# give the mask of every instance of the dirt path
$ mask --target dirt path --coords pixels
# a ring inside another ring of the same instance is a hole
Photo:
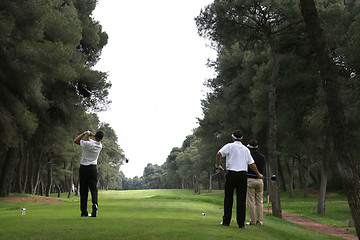
[[[346,228],[341,228],[332,226],[325,224],[319,223],[303,217],[296,215],[284,212],[282,212],[282,218],[286,220],[302,226],[307,229],[319,232],[349,240],[359,240],[359,239],[356,234],[347,231]]]

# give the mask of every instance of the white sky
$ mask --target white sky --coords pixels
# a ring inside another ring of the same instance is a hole
[[[198,16],[201,9],[212,2],[211,0],[99,0],[93,16],[102,26],[109,36],[108,43],[102,52],[101,59],[95,69],[109,73],[108,80],[112,82],[109,98],[112,102],[109,111],[98,114],[102,122],[109,123],[118,136],[118,143],[123,150],[130,162],[120,167],[127,177],[142,176],[144,169],[148,163],[163,165],[173,147],[180,147],[186,136],[192,134],[192,130],[198,126],[196,117],[201,117],[202,113],[200,100],[204,98],[206,89],[203,85],[205,80],[214,76],[213,70],[206,66],[207,58],[214,59],[217,53],[207,46],[207,41],[198,35],[194,17]]]

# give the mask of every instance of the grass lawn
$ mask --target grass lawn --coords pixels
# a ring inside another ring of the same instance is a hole
[[[138,191],[99,191],[99,214],[97,218],[80,218],[79,197],[61,198],[67,202],[59,204],[39,203],[24,203],[0,201],[0,239],[89,239],[103,240],[112,239],[149,239],[153,240],[176,239],[202,240],[221,239],[268,239],[307,239],[339,239],[331,236],[304,229],[286,221],[264,213],[264,226],[249,226],[245,229],[239,229],[234,220],[229,228],[220,225],[223,212],[223,191],[216,191],[210,194],[203,191],[201,195],[195,195],[192,190],[140,190]],[[22,216],[21,207],[26,207],[26,215]],[[206,215],[204,220],[202,215],[203,211]],[[89,201],[89,209],[91,205]],[[234,211],[233,220],[235,215]]]

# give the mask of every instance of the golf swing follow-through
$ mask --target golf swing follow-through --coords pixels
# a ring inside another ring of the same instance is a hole
[[[98,205],[97,174],[97,161],[100,153],[102,149],[102,145],[101,141],[104,135],[104,131],[99,130],[94,134],[90,131],[86,131],[78,136],[73,140],[75,144],[80,145],[83,149],[80,165],[79,173],[80,179],[80,201],[81,217],[87,217],[89,216],[93,217],[97,217],[98,211]],[[92,200],[92,214],[90,215],[87,210],[88,193],[90,189]],[[90,139],[90,137],[94,137],[94,140]],[[85,136],[84,140],[81,139]]]

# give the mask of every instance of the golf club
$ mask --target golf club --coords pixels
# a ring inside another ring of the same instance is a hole
[[[215,165],[216,167],[215,173],[212,175],[214,176],[221,172],[222,171],[226,171],[222,168],[220,168]],[[270,179],[273,181],[274,181],[278,178],[277,177],[275,174],[270,177],[267,177],[263,176],[263,178]],[[258,175],[247,173],[248,176],[256,176]]]
[[[123,154],[119,152],[119,149],[115,149],[103,141],[101,141],[102,145],[103,145],[108,148],[109,148],[120,155],[121,157],[122,155]],[[129,159],[127,158],[125,158],[125,162],[128,163],[129,161]],[[91,132],[90,130],[89,132]]]
[[[212,175],[213,176],[214,176],[220,173],[222,170],[218,169],[216,169]]]
[[[272,177],[267,177],[263,176],[263,178],[271,179],[271,180],[275,181],[277,178],[277,176],[275,175],[270,176]],[[258,176],[254,174],[251,174],[247,173],[248,176]]]

